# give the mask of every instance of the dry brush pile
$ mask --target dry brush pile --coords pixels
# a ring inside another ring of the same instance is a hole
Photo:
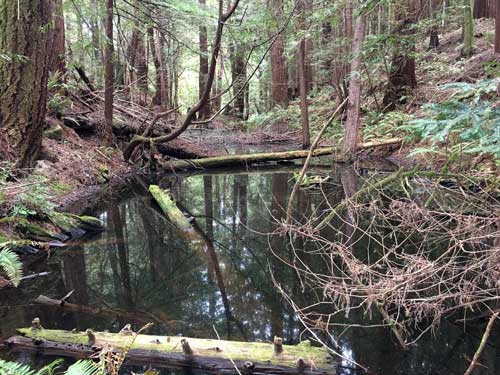
[[[289,265],[295,268],[304,288],[310,289],[317,298],[308,306],[300,306],[292,301],[300,317],[309,327],[320,328],[328,332],[341,332],[338,326],[349,326],[348,316],[365,316],[363,325],[370,326],[383,324],[390,327],[400,344],[405,348],[414,343],[427,331],[436,328],[442,318],[471,316],[480,313],[492,313],[497,308],[500,297],[500,199],[498,179],[458,176],[451,178],[430,178],[420,173],[400,173],[385,178],[375,177],[365,181],[361,190],[349,191],[349,184],[343,184],[347,199],[333,206],[325,199],[323,208],[310,215],[306,223],[295,223],[285,228],[292,240],[293,258]]]

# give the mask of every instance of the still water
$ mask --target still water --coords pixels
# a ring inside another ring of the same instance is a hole
[[[238,340],[269,341],[276,335],[282,337],[286,343],[295,343],[308,336],[293,310],[278,292],[274,282],[279,283],[299,306],[311,304],[317,296],[303,288],[295,272],[274,255],[288,261],[292,256],[285,238],[269,234],[276,230],[276,222],[283,218],[289,195],[294,183],[294,173],[300,172],[300,166],[286,165],[262,169],[221,171],[208,174],[168,175],[155,182],[171,191],[179,206],[190,218],[192,225],[206,238],[207,246],[201,252],[182,239],[176,229],[158,209],[147,192],[148,180],[138,179],[124,192],[117,193],[106,204],[89,213],[101,217],[107,229],[96,237],[81,240],[62,251],[30,261],[29,268],[32,272],[50,271],[50,276],[24,282],[19,288],[0,291],[0,337],[5,338],[13,334],[15,327],[27,326],[38,315],[46,328],[70,330],[74,328],[117,331],[127,323],[132,323],[136,329],[148,321],[156,322],[150,333],[215,338]],[[469,325],[466,331],[460,323],[443,321],[438,331],[426,336],[409,352],[402,351],[387,328],[354,328],[333,333],[338,337],[345,354],[380,375],[463,374],[478,344],[483,328],[481,324]],[[333,205],[345,197],[342,177],[360,178],[357,171],[318,165],[312,169],[322,177],[330,177],[320,190],[313,186],[299,190],[294,211],[295,218],[306,217],[322,209],[326,201]],[[68,302],[107,309],[122,309],[131,313],[125,317],[110,317],[98,312],[94,315],[62,311],[58,308],[40,306],[32,302],[39,295],[61,299],[69,290],[75,290]],[[484,375],[500,374],[500,337],[493,334],[474,373]],[[47,360],[24,355],[10,356],[4,353],[4,357],[38,363]],[[362,373],[340,367],[337,373],[342,375]],[[369,324],[368,317],[353,316],[354,322]],[[132,369],[123,369],[128,375]],[[166,369],[161,373],[172,373]]]

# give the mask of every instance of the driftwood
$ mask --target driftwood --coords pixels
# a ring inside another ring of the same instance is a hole
[[[277,161],[284,161],[307,158],[309,154],[309,150],[296,150],[292,151],[277,152],[222,156],[192,160],[182,160],[171,162],[161,162],[161,166],[167,170],[192,170],[208,168],[213,168],[240,165],[248,165],[258,163]],[[382,142],[370,142],[359,144],[359,150],[365,150],[384,147],[394,147],[401,144],[403,140],[394,138],[386,140]],[[312,157],[332,155],[335,153],[336,149],[329,147],[315,149],[311,154]]]
[[[298,345],[282,345],[280,354],[275,352],[275,345],[271,343],[253,343],[219,340],[202,339],[174,336],[155,336],[138,334],[126,355],[126,364],[143,364],[167,367],[197,369],[205,372],[235,374],[235,365],[241,373],[248,374],[335,374],[335,367],[326,349],[312,346],[309,341],[304,341]],[[27,351],[48,355],[64,356],[81,359],[90,357],[109,345],[117,352],[123,351],[130,346],[133,337],[128,335],[99,332],[92,333],[93,340],[89,344],[89,335],[85,332],[73,332],[43,329],[23,328],[18,331],[24,336],[14,336],[5,341],[7,346],[12,352]]]

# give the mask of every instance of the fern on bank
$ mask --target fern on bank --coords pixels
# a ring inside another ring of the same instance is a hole
[[[401,126],[401,129],[410,132],[413,138],[429,140],[433,143],[432,150],[436,144],[445,143],[452,147],[458,143],[464,153],[490,154],[494,157],[497,164],[500,163],[500,108],[497,103],[487,100],[496,96],[496,88],[499,80],[486,80],[474,84],[464,83],[455,83],[443,85],[442,89],[454,89],[455,92],[450,100],[440,103],[432,103],[424,106],[428,113],[427,117],[413,120],[409,124]]]
[[[16,288],[19,284],[23,275],[22,264],[18,256],[11,249],[5,248],[0,251],[0,273],[5,274],[8,279]]]

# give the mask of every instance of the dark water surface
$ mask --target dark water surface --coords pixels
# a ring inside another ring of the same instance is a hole
[[[180,237],[176,229],[161,213],[147,193],[148,181],[133,183],[126,194],[118,196],[104,208],[95,212],[106,224],[106,231],[97,237],[80,241],[69,248],[32,262],[29,267],[32,272],[50,271],[51,276],[23,282],[20,288],[0,291],[0,338],[14,334],[14,328],[26,326],[38,315],[46,328],[70,330],[74,328],[117,331],[127,323],[133,323],[136,329],[144,322],[127,318],[115,318],[61,311],[57,308],[35,305],[32,301],[40,294],[59,299],[71,290],[75,290],[69,302],[96,307],[117,308],[149,314],[156,323],[150,333],[215,338],[217,330],[222,339],[271,341],[274,335],[283,337],[286,343],[297,343],[301,337],[308,337],[293,310],[277,291],[272,278],[282,286],[300,306],[312,303],[315,297],[302,287],[296,273],[275,256],[273,252],[284,259],[292,258],[285,238],[266,235],[276,230],[276,220],[280,220],[294,181],[293,175],[301,170],[296,165],[284,166],[248,171],[216,172],[208,174],[168,176],[159,181],[160,186],[170,189],[182,210],[190,215],[193,224],[209,241],[205,252],[197,251]],[[416,347],[407,352],[401,351],[387,328],[355,328],[337,332],[346,355],[367,366],[376,374],[463,374],[478,344],[483,328],[482,324],[470,325],[466,332],[460,324],[443,322],[438,331],[421,339]],[[353,170],[333,169],[327,165],[315,168],[316,172],[331,176],[321,192],[318,188],[300,189],[294,216],[308,216],[321,209],[325,199],[333,205],[345,197],[341,178],[347,175],[356,176]],[[474,374],[500,374],[500,337],[492,335]],[[17,355],[11,358],[37,362],[32,356]],[[354,316],[355,322],[369,324],[368,317]],[[340,369],[338,374],[362,374],[352,370]]]

